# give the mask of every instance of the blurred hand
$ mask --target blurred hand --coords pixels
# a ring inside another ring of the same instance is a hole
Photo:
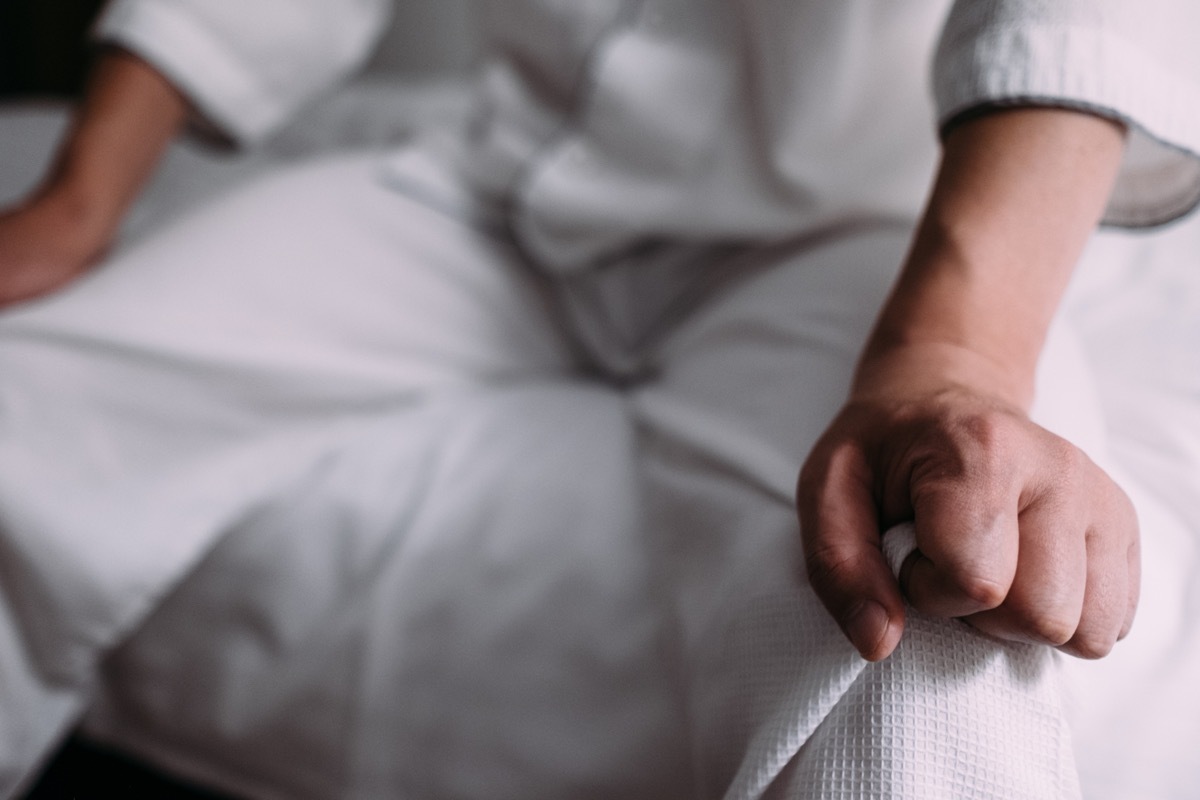
[[[45,193],[14,209],[0,211],[0,307],[36,298],[59,289],[86,271],[103,253],[109,243],[110,234],[106,226],[92,219],[83,207],[58,194]]]
[[[1134,509],[1122,490],[1078,448],[1030,421],[1022,409],[982,379],[988,365],[972,353],[952,347],[908,344],[862,365],[852,396],[815,447],[803,469],[798,487],[798,505],[810,584],[858,650],[869,660],[884,659],[897,645],[905,622],[901,588],[914,608],[934,616],[962,618],[981,631],[1003,639],[1048,644],[1080,657],[1102,657],[1128,632],[1135,612],[1139,580],[1138,528]],[[880,551],[881,531],[903,520],[914,520],[918,549],[904,564],[899,587]]]
[[[0,212],[0,307],[36,298],[63,287],[97,262],[109,245],[123,217],[189,113],[188,103],[164,75],[134,55],[115,48],[102,48],[96,58],[86,91],[41,189],[22,205]]]

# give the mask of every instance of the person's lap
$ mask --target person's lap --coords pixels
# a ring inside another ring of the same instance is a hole
[[[0,320],[0,485],[5,560],[4,593],[31,662],[12,671],[31,669],[56,689],[87,685],[99,654],[124,636],[218,537],[246,515],[305,479],[315,464],[365,427],[392,416],[415,454],[435,446],[436,431],[448,425],[430,397],[467,395],[489,382],[545,378],[564,372],[565,352],[545,317],[538,287],[503,249],[452,218],[391,193],[375,182],[373,158],[348,157],[287,170],[255,182],[114,257],[65,293],[6,312]],[[6,720],[22,744],[4,749],[18,759],[62,724],[49,719],[13,720]]]

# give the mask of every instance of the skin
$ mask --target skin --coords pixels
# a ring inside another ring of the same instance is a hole
[[[136,56],[112,48],[100,56],[90,78],[85,98],[48,174],[39,187],[20,206],[0,212],[0,307],[40,297],[71,282],[99,260],[116,234],[122,218],[188,115],[188,104],[182,95],[160,74]]]
[[[1083,657],[1101,657],[1129,630],[1136,604],[1139,577],[1137,519],[1124,493],[1078,449],[1028,420],[1034,369],[1049,323],[1080,251],[1099,218],[1121,159],[1124,132],[1118,124],[1083,113],[1046,108],[1000,111],[962,122],[947,133],[939,176],[906,264],[862,355],[848,400],[810,455],[799,478],[797,504],[811,585],[860,653],[873,661],[891,654],[905,626],[904,594],[916,609],[942,617],[959,617],[996,637],[1049,644]],[[190,112],[186,98],[155,70],[130,54],[111,49],[98,61],[86,98],[46,180],[22,205],[0,213],[0,307],[27,301],[64,287],[98,261],[112,240],[124,214]],[[906,564],[899,587],[880,552],[880,531],[907,518],[915,520],[919,553]]]
[[[1030,108],[996,112],[961,123],[947,133],[938,179],[906,263],[861,356],[849,398],[805,463],[798,484],[797,502],[810,583],[853,644],[869,660],[882,660],[894,650],[905,624],[903,594],[922,613],[965,620],[986,633],[1009,640],[1049,644],[1080,657],[1103,657],[1128,632],[1136,607],[1139,579],[1138,527],[1134,510],[1122,490],[1079,449],[1028,420],[1035,368],[1050,321],[1085,242],[1100,218],[1121,160],[1124,128],[1106,119],[1061,109]],[[904,566],[899,587],[880,552],[880,531],[907,519],[915,522],[918,551]]]

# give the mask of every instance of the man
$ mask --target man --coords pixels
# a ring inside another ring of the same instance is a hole
[[[833,648],[822,625],[782,634],[754,615],[786,595],[788,619],[812,619],[817,597],[862,658],[879,663],[895,651],[906,626],[905,600],[932,617],[959,618],[998,639],[1053,646],[1080,657],[1102,657],[1131,627],[1139,586],[1136,514],[1118,486],[1078,448],[1029,420],[1037,362],[1074,262],[1106,208],[1117,221],[1156,222],[1195,200],[1200,123],[1144,81],[1137,48],[1097,48],[1112,35],[1154,46],[1180,85],[1197,78],[1177,32],[1188,26],[1104,4],[962,3],[950,13],[935,71],[944,155],[907,256],[902,250],[932,163],[932,136],[921,133],[919,65],[947,8],[938,3],[873,4],[613,2],[550,10],[537,2],[488,5],[493,45],[472,127],[368,166],[362,158],[299,169],[243,191],[229,207],[196,216],[191,242],[223,237],[219,250],[185,253],[183,233],[129,257],[74,291],[17,314],[16,332],[49,347],[78,319],[86,339],[136,342],[128,374],[169,383],[162,397],[181,391],[194,356],[230,375],[248,368],[265,396],[301,403],[331,380],[345,381],[344,404],[381,392],[432,397],[443,387],[585,370],[633,388],[633,408],[645,431],[647,527],[659,531],[683,514],[703,528],[707,485],[732,467],[695,461],[683,486],[658,469],[674,445],[706,455],[705,430],[725,430],[739,444],[712,448],[732,461],[734,507],[770,509],[733,516],[776,542],[791,534],[777,496],[763,499],[754,464],[764,463],[765,485],[807,454],[797,497],[810,594],[791,597],[787,560],[768,571],[769,546],[730,544],[731,574],[762,568],[761,584],[743,605],[705,607],[698,584],[676,583],[682,657],[699,661],[747,624],[786,638],[753,634],[740,661],[714,657],[689,702],[699,730],[693,752],[703,793],[755,797],[773,781],[825,797],[840,765],[866,790],[872,773],[904,775],[905,747],[867,765],[831,731],[860,729],[883,685],[924,691],[899,677],[908,661],[869,668]],[[383,19],[380,3],[297,2],[269,8],[131,0],[114,4],[100,32],[124,49],[107,51],[52,174],[29,202],[0,218],[0,300],[16,305],[65,287],[94,265],[166,144],[189,118],[247,142],[265,134],[310,93],[349,69]],[[1072,792],[1066,737],[1050,724],[1024,744],[1058,754],[1030,773],[981,751],[995,797]],[[1122,161],[1130,125],[1172,144],[1157,153],[1192,179],[1154,189]],[[174,303],[192,302],[206,282],[225,291],[231,309],[181,335],[166,331]],[[173,543],[164,583],[221,530],[214,522]],[[737,713],[735,687],[755,673],[764,685],[738,735],[717,734]],[[911,519],[916,540],[888,567],[879,532]],[[271,357],[297,342],[312,360],[273,385]],[[271,291],[240,299],[232,277],[262,263]],[[72,374],[100,382],[80,348],[57,346]],[[774,716],[799,709],[813,718],[776,743]],[[155,260],[172,262],[165,289],[138,296]],[[790,345],[764,357],[761,337],[717,334],[750,325]],[[175,457],[121,468],[130,486]],[[387,341],[394,361],[363,359],[365,341]],[[113,437],[145,439],[144,422],[128,416]],[[1049,672],[1044,650],[1016,650],[1039,676]],[[759,673],[773,652],[812,660]],[[262,489],[250,482],[225,500],[236,508]],[[258,315],[254,341],[248,363],[235,354]],[[817,347],[800,346],[826,323],[832,334]],[[347,247],[354,255],[331,274],[332,253]],[[783,306],[767,304],[761,292],[777,283]],[[101,629],[120,630],[134,612],[122,611]],[[941,646],[936,625],[914,650]],[[153,549],[153,531],[123,534]],[[913,787],[943,786],[944,771]],[[696,419],[680,433],[665,420]],[[362,372],[325,369],[344,360]]]

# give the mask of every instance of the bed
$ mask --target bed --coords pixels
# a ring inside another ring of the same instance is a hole
[[[355,525],[351,504],[305,502],[305,490],[267,526],[248,520],[222,541],[105,662],[81,735],[192,781],[238,796],[314,800],[345,796],[343,772],[369,768],[372,797],[676,797],[669,769],[672,666],[654,656],[660,646],[641,618],[647,581],[635,541],[606,534],[620,523],[636,458],[633,433],[616,389],[573,385],[514,389],[455,409],[452,443],[439,462],[459,490],[477,480],[472,507],[457,510],[468,532],[504,511],[509,493],[453,460],[482,447],[490,459],[520,465],[505,480],[533,485],[583,451],[600,488],[583,504],[564,504],[562,550],[546,554],[543,542],[465,536],[459,541],[410,541],[423,558],[389,561],[387,543]],[[1184,800],[1200,795],[1200,691],[1193,680],[1200,663],[1200,525],[1200,215],[1151,234],[1102,233],[1093,240],[1063,313],[1080,336],[1101,393],[1109,442],[1147,529],[1144,595],[1136,633],[1107,660],[1068,667],[1078,760],[1086,798]],[[282,161],[335,150],[394,147],[432,124],[453,124],[464,116],[469,92],[460,69],[471,58],[464,6],[451,4],[436,14],[433,39],[415,38],[402,18],[368,72],[309,109],[282,133],[252,153],[219,153],[192,141],[176,145],[129,220],[122,247],[146,236],[182,213]],[[27,102],[0,107],[0,203],[19,197],[40,172],[67,118],[62,104]],[[379,726],[379,715],[354,713],[377,687],[394,649],[419,646],[430,654],[396,689],[415,715],[454,719],[458,738],[404,738]],[[331,463],[320,480],[351,495],[391,466],[361,461]],[[425,640],[397,642],[387,610],[401,606],[422,619]],[[450,587],[501,585],[511,587],[500,597]],[[422,691],[435,679],[456,686],[454,697]],[[411,15],[433,15],[437,5],[414,4]],[[463,762],[455,753],[487,754]],[[514,417],[513,407],[539,411]]]

